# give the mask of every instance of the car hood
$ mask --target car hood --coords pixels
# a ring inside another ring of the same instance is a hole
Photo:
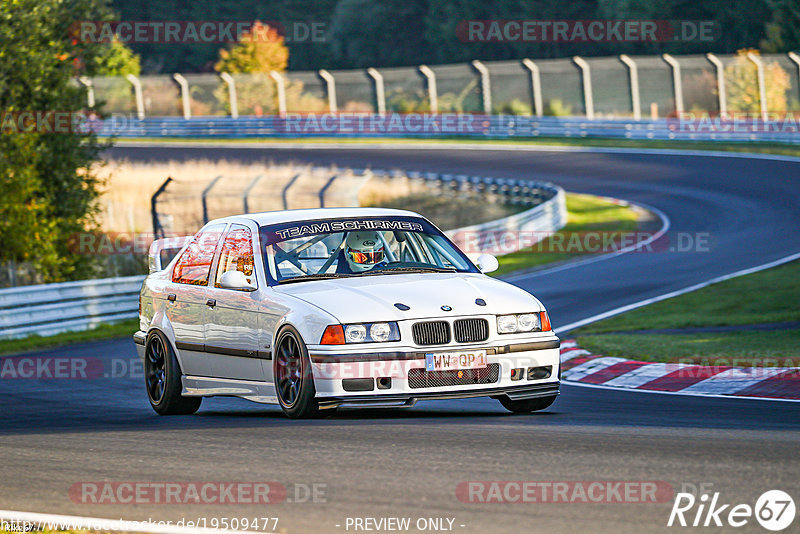
[[[534,312],[543,310],[541,303],[527,292],[510,284],[481,274],[463,273],[427,273],[423,274],[392,274],[330,280],[312,280],[276,286],[276,291],[300,299],[316,306],[331,314],[342,323],[350,323],[415,319],[448,316]],[[395,307],[395,303],[404,304],[411,309],[403,311]],[[476,305],[476,299],[484,299],[486,306]],[[452,311],[444,311],[442,307],[451,307]]]

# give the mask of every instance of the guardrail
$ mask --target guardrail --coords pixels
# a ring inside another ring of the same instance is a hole
[[[51,335],[67,331],[85,330],[101,324],[136,317],[138,313],[138,296],[144,276],[125,277],[18,287],[0,290],[0,339],[9,339],[23,337],[34,334],[44,336]]]
[[[529,246],[563,227],[567,221],[565,193],[562,188],[551,183],[530,180],[432,173],[387,173],[383,171],[373,171],[373,176],[392,179],[403,178],[424,183],[437,194],[471,194],[498,195],[505,203],[513,205],[534,206],[529,209],[510,216],[480,224],[449,230],[445,232],[459,248],[473,258],[485,252],[506,254],[518,251],[523,243]],[[526,239],[519,239],[524,232]]]
[[[136,317],[138,313],[138,296],[144,276],[125,277],[21,287],[0,290],[0,339],[18,338],[34,334],[44,336],[70,331],[89,329],[97,325]],[[555,185],[527,180],[447,174],[354,170],[349,172],[356,178],[374,177],[392,180],[401,179],[422,183],[436,194],[453,195],[492,195],[500,197],[505,203],[533,207],[514,215],[486,223],[457,229],[445,232],[473,258],[481,253],[482,235],[498,232],[535,232],[540,238],[561,228],[566,222],[567,215],[563,189]],[[321,206],[325,206],[325,192],[333,183],[329,178],[317,197]],[[518,249],[512,246],[502,252],[512,252]]]
[[[554,185],[555,194],[551,199],[533,208],[511,216],[486,223],[457,229],[445,232],[452,241],[472,259],[483,253],[506,254],[519,251],[523,247],[532,245],[565,226],[567,221],[566,197],[563,189]]]
[[[425,126],[426,114],[421,114],[412,121],[406,118],[415,114],[400,115],[399,126],[392,127],[384,114],[318,114],[309,127],[305,126],[310,115],[250,117],[207,117],[187,119],[174,117],[130,118],[93,123],[92,127],[101,135],[131,138],[216,138],[222,139],[343,137],[350,138],[369,138],[392,137],[419,138],[462,137],[470,138],[591,137],[642,140],[669,140],[723,142],[765,142],[800,144],[800,119],[785,118],[764,120],[758,119],[719,121],[711,119],[695,120],[690,117],[649,120],[617,119],[589,119],[582,117],[542,117],[518,115],[496,115],[452,114],[452,125],[443,124],[442,115]],[[411,123],[403,125],[403,119]],[[369,125],[362,129],[359,124]]]

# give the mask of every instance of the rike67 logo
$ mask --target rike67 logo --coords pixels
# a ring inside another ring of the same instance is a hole
[[[793,523],[796,513],[796,507],[792,497],[782,490],[771,490],[762,494],[756,501],[754,506],[745,503],[739,504],[723,503],[720,499],[720,492],[715,492],[710,495],[706,492],[698,497],[691,493],[677,493],[668,521],[666,526],[697,527],[732,527],[737,528],[750,524],[753,519],[764,528],[771,531],[782,531]]]

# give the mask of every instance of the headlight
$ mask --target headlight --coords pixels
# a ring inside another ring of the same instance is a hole
[[[366,341],[367,331],[365,325],[358,325],[349,325],[345,326],[345,338],[346,342],[351,343],[360,343]]]
[[[533,332],[542,331],[542,320],[541,316],[544,312],[534,313],[507,315],[497,316],[497,331],[501,334]]]
[[[391,326],[387,323],[375,323],[370,326],[369,333],[370,338],[374,341],[379,342],[384,342],[389,340],[391,336]]]
[[[343,325],[332,325],[328,326],[323,334],[320,344],[327,345],[333,345],[350,343],[385,342],[401,340],[398,326],[396,322],[381,322],[379,323],[370,323]]]
[[[540,319],[539,314],[522,314],[517,317],[517,321],[518,325],[520,331],[525,332],[540,330]]]
[[[512,333],[518,331],[517,320],[517,315],[506,315],[502,316],[497,316],[497,327],[499,333]]]

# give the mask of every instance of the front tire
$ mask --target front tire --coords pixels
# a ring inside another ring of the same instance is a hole
[[[316,393],[307,349],[298,331],[293,327],[287,326],[280,332],[276,343],[274,376],[277,396],[282,409],[289,418],[296,419],[316,417],[320,414],[319,405],[314,397]]]
[[[153,409],[160,415],[187,415],[195,413],[201,405],[202,397],[182,397],[181,371],[174,352],[165,337],[159,332],[155,332],[149,336],[146,347],[144,366],[145,382],[148,398]]]
[[[514,413],[529,413],[546,409],[547,408],[552,405],[556,398],[556,395],[545,397],[522,400],[512,400],[505,395],[498,398],[499,402],[508,410]]]

